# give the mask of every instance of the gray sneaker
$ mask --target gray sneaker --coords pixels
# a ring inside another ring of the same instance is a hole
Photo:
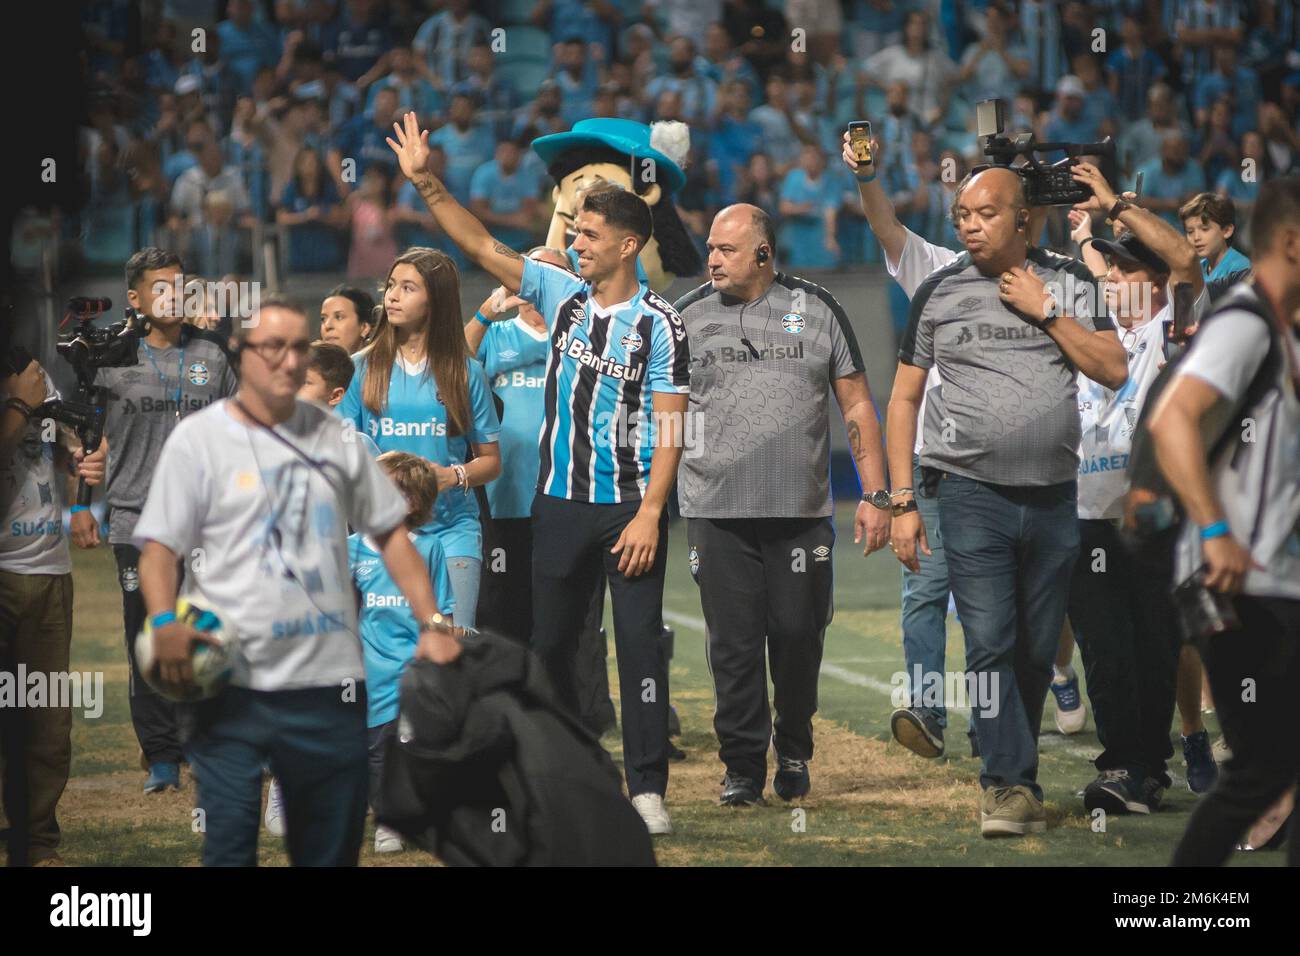
[[[1020,785],[1010,787],[990,788],[983,791],[981,798],[981,832],[984,837],[1014,836],[1046,832],[1046,817],[1042,802],[1036,798],[1028,787]]]

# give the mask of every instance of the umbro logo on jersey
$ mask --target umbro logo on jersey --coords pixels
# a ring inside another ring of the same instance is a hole
[[[505,361],[510,361],[518,357],[519,353],[515,350],[504,350],[499,353],[499,358]]]
[[[831,548],[823,545],[813,549],[814,561],[821,562],[829,560]]]
[[[703,337],[713,336],[720,331],[721,325],[717,323],[710,323],[699,330],[699,334]]]
[[[359,577],[368,577],[376,568],[376,562],[370,561],[366,561],[358,564],[355,574]]]
[[[984,300],[978,297],[971,296],[964,298],[957,303],[954,310],[960,313],[972,312],[984,305]]]

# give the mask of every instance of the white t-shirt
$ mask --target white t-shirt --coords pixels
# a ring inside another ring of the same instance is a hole
[[[64,479],[57,471],[54,464],[56,442],[42,442],[42,422],[35,421],[28,424],[21,439],[7,462],[0,462],[0,500],[3,504],[3,529],[0,533],[0,570],[18,574],[41,574],[58,575],[71,573],[70,555],[63,527],[63,499],[60,484]],[[48,375],[44,374],[47,400],[58,398],[59,394]]]
[[[1278,374],[1282,389],[1273,391],[1258,407],[1244,414],[1254,419],[1254,441],[1241,443],[1235,469],[1232,464],[1233,451],[1225,451],[1211,471],[1211,484],[1235,540],[1247,546],[1261,506],[1264,510],[1251,557],[1266,570],[1250,570],[1244,580],[1243,593],[1300,600],[1300,401],[1288,379],[1285,357]],[[1198,331],[1177,375],[1200,378],[1233,403],[1239,402],[1268,352],[1269,331],[1257,316],[1229,309],[1216,315]],[[1180,538],[1177,556],[1177,582],[1187,579],[1201,564],[1199,529],[1188,520]],[[1293,335],[1293,344],[1300,353],[1300,338]],[[1240,423],[1230,423],[1228,428],[1244,428]]]
[[[347,551],[348,524],[362,534],[382,535],[400,524],[408,512],[404,499],[342,419],[314,403],[299,401],[292,417],[274,431],[317,463],[315,467],[265,430],[236,421],[224,400],[183,419],[165,443],[147,500],[133,535],[138,545],[151,538],[173,550],[186,564],[185,596],[217,613],[238,636],[239,646],[232,683],[256,690],[276,690],[337,685],[348,679],[365,679]]]
[[[909,299],[913,297],[916,290],[924,279],[933,272],[951,263],[959,256],[959,252],[928,242],[904,226],[906,240],[898,262],[891,262],[887,253],[884,257],[887,271],[897,282]],[[926,397],[931,390],[942,385],[936,365],[932,366],[928,373],[921,404],[918,409],[918,423],[913,453],[919,455],[923,446],[923,433],[922,424],[925,420]]]
[[[1172,305],[1166,305],[1148,322],[1126,329],[1116,324],[1116,329],[1127,356],[1128,378],[1118,391],[1112,391],[1080,373],[1078,377],[1078,400],[1081,423],[1081,440],[1079,452],[1078,515],[1081,519],[1118,519],[1123,515],[1123,499],[1129,488],[1129,460],[1133,432],[1150,387],[1163,365],[1164,326],[1173,321]],[[1191,322],[1200,323],[1210,308],[1210,296],[1204,287],[1192,306]]]

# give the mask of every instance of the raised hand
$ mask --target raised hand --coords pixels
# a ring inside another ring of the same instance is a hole
[[[419,130],[418,120],[415,113],[411,111],[404,114],[401,124],[393,123],[396,139],[389,137],[385,140],[398,157],[400,167],[407,178],[413,180],[422,173],[428,175],[427,165],[430,153],[428,142],[429,130]]]

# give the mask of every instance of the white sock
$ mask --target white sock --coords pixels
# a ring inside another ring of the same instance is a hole
[[[1073,666],[1068,663],[1064,669],[1054,664],[1053,667],[1055,683],[1063,683],[1067,682],[1075,677]]]

